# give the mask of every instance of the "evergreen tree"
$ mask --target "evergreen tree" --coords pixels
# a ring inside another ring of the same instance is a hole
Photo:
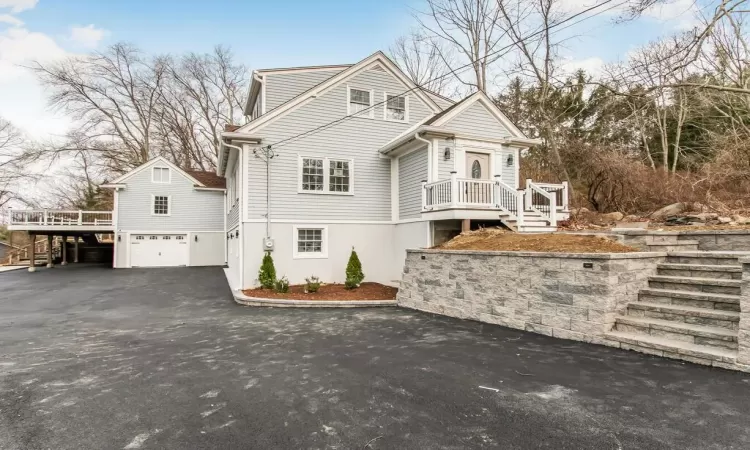
[[[346,272],[346,276],[345,287],[348,289],[353,289],[359,287],[365,276],[362,270],[361,263],[355,250],[352,247],[352,251],[347,265]]]
[[[270,252],[266,252],[263,258],[258,277],[259,282],[262,288],[267,289],[273,289],[275,285],[276,279],[276,272],[273,260],[271,256]]]

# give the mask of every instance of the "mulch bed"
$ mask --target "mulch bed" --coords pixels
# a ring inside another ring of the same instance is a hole
[[[498,251],[542,252],[563,253],[622,253],[637,252],[642,251],[599,236],[588,236],[544,233],[546,234],[521,234],[498,229],[481,229],[463,233],[449,241],[434,248],[444,250],[475,250]]]
[[[396,288],[372,282],[363,282],[358,289],[346,290],[343,284],[329,284],[321,285],[320,289],[314,293],[304,293],[305,285],[291,285],[288,293],[278,293],[272,290],[259,288],[244,290],[243,293],[248,296],[252,297],[274,299],[309,300],[356,301],[381,300],[395,300],[398,289]]]

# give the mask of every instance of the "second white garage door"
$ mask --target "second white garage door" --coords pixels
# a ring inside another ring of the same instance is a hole
[[[186,234],[131,234],[130,251],[131,267],[155,267],[188,266],[189,246]]]

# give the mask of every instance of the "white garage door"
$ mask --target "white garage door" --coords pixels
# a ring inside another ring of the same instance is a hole
[[[139,234],[131,236],[130,249],[131,267],[154,267],[187,266],[188,262],[189,248],[187,237],[185,234]]]

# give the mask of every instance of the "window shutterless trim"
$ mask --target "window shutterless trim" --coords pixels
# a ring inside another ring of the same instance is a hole
[[[367,118],[374,119],[375,117],[374,99],[374,90],[370,89],[361,88],[356,86],[348,85],[347,83],[347,115],[354,115],[359,118]],[[368,109],[366,114],[353,113],[351,106],[351,93],[352,89],[361,91],[370,92]]]
[[[400,123],[409,123],[409,95],[390,94],[386,91],[383,98],[383,119],[386,121]],[[393,119],[388,117],[388,95],[395,97],[404,97],[404,120]]]
[[[152,183],[163,184],[171,184],[171,178],[172,172],[170,168],[165,166],[160,166],[156,165],[151,168],[151,179]],[[157,169],[162,170],[166,170],[168,175],[168,180],[166,181],[156,181],[155,178],[155,174]]]
[[[171,195],[161,195],[151,194],[150,210],[150,215],[157,217],[166,217],[171,216],[172,206]],[[167,197],[167,214],[157,214],[155,211],[155,205],[156,197]]]
[[[292,225],[293,235],[293,259],[328,259],[328,226],[322,225],[311,224],[309,225]],[[298,252],[299,234],[299,230],[321,230],[321,252]]]
[[[298,194],[329,195],[354,196],[354,163],[352,159],[340,158],[319,157],[303,155],[298,154],[298,175],[297,190]],[[303,159],[314,159],[323,161],[323,190],[302,190],[303,180]],[[330,162],[334,161],[347,162],[349,165],[349,189],[347,192],[335,191],[330,191]]]

